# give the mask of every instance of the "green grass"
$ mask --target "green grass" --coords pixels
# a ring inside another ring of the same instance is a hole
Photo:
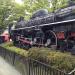
[[[18,48],[14,46],[13,46],[12,42],[8,42],[8,43],[1,44],[0,46],[5,47],[3,48],[7,48],[6,49],[19,54],[23,56],[32,58],[46,63],[49,65],[50,65],[54,68],[59,69],[65,72],[69,72],[75,68],[75,56],[71,55],[71,53],[67,52],[63,53],[57,50],[52,50],[49,48],[45,48],[41,47],[41,48],[34,47],[30,49],[27,51],[23,49]]]

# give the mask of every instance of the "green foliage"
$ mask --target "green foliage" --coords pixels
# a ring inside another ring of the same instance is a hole
[[[0,45],[2,47],[6,49],[16,53],[26,57],[29,56],[27,54],[29,53],[25,50],[21,49],[14,46],[13,47],[13,43],[11,42],[7,42],[9,43],[4,43]]]
[[[69,72],[75,68],[75,56],[73,56],[69,53],[67,52],[63,53],[59,51],[55,50],[51,50],[50,48],[46,48],[42,47],[40,48],[34,47],[28,50],[28,51],[18,48],[14,46],[13,46],[12,42],[7,42],[9,43],[4,43],[0,45],[2,47],[6,49],[21,55],[26,57],[30,57],[30,58],[38,60],[44,63],[48,63],[47,64],[52,66],[53,68],[58,69],[59,69],[65,72]]]
[[[24,2],[24,4],[22,5],[18,5],[20,4],[15,3],[15,0],[0,0],[0,29],[6,28],[8,25],[14,21],[18,21],[17,20],[20,16],[24,16],[26,20],[30,20],[29,19],[33,13],[34,12],[39,9],[45,8],[43,9],[48,9],[49,12],[53,12],[57,9],[62,8],[66,6],[67,6],[68,2],[68,0],[49,0],[51,1],[47,0],[23,0]]]
[[[51,1],[52,5],[52,10],[53,12],[58,9],[66,7],[68,4],[68,0],[53,0]]]
[[[39,48],[34,48],[30,49],[30,50],[28,55],[30,55],[28,56],[34,59],[36,59],[40,61],[44,62],[50,65],[54,68],[59,69],[65,72],[69,72],[75,68],[75,56],[73,56],[69,53],[64,52],[66,53],[62,53],[58,51],[53,50],[53,52],[51,49]]]
[[[6,19],[9,15],[11,8],[10,4],[11,5],[13,5],[9,2],[12,0],[0,0],[0,29],[7,27],[6,26],[6,22],[5,21]]]

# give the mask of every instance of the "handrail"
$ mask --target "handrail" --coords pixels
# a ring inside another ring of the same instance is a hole
[[[68,74],[70,75],[75,72],[75,68],[69,73]]]
[[[67,75],[68,73],[65,72],[55,68],[48,64],[42,62],[38,60],[29,58],[29,60],[35,61],[36,62],[40,64],[53,69],[58,71]]]

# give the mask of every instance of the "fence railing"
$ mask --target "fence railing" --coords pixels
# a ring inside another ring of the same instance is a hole
[[[5,60],[6,58],[9,62],[10,63],[16,67],[21,73],[23,75],[75,75],[75,69],[73,70],[69,73],[64,73],[63,71],[59,70],[53,68],[49,65],[36,60],[28,58],[26,58],[20,55],[5,49],[1,47],[0,48],[0,56],[4,57]]]

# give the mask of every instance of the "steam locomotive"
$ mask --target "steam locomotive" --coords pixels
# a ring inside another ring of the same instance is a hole
[[[32,46],[36,46],[41,47],[41,46],[45,47],[49,47],[64,50],[71,50],[75,45],[75,5],[72,5],[65,8],[61,9],[60,9],[52,13],[47,13],[49,12],[45,9],[41,9],[39,10],[34,13],[33,14],[29,21],[25,21],[23,17],[20,17],[20,18],[17,23],[14,29],[11,30],[11,37],[14,44],[15,45],[16,45],[22,48],[28,49],[32,47]]]

